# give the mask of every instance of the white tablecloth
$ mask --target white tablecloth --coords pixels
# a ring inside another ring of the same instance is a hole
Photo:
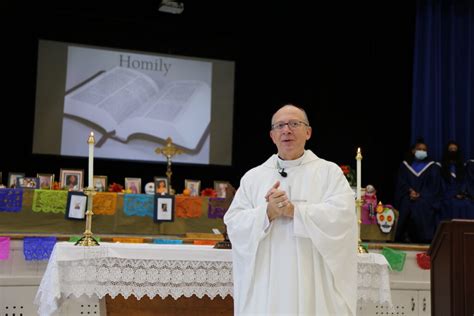
[[[158,295],[162,298],[170,296],[176,299],[182,296],[188,297],[195,295],[200,298],[206,295],[213,298],[219,295],[223,298],[228,295],[232,295],[233,286],[232,279],[232,259],[231,250],[215,249],[210,246],[104,243],[96,247],[80,247],[67,242],[59,242],[55,246],[36,296],[35,301],[40,315],[51,315],[57,310],[60,299],[73,295],[77,297],[85,294],[89,296],[96,295],[102,299],[107,293],[113,298],[120,294],[126,298],[133,294],[138,300],[147,294],[150,299]],[[358,281],[358,300],[391,304],[388,264],[384,257],[378,254],[360,254],[358,265],[359,276]]]

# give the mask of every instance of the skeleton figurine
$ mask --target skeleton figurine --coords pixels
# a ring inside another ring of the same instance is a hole
[[[367,185],[365,192],[362,198],[362,213],[361,215],[362,219],[362,224],[377,224],[376,213],[377,199],[375,187],[371,185]]]

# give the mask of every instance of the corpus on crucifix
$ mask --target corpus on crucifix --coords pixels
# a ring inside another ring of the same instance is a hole
[[[169,136],[166,140],[166,146],[161,148],[159,147],[155,149],[156,154],[161,154],[165,156],[167,160],[167,169],[166,173],[168,181],[169,189],[169,194],[174,194],[174,190],[172,189],[171,182],[172,171],[171,170],[172,158],[176,155],[182,154],[183,152],[182,150],[173,145],[172,140]]]

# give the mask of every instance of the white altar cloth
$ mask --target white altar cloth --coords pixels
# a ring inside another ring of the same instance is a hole
[[[232,274],[232,257],[231,250],[221,249],[213,249],[212,246],[140,244],[101,243],[101,246],[91,247],[76,246],[68,242],[59,242],[55,246],[36,296],[35,301],[40,315],[51,315],[58,309],[61,300],[72,295],[76,297],[97,295],[100,299],[108,294],[113,298],[120,294],[126,298],[133,294],[138,300],[147,295],[150,299],[158,295],[162,298],[171,296],[176,299],[182,296],[189,297],[195,295],[200,298],[207,294],[211,299],[219,295],[223,298],[233,293]],[[387,261],[381,254],[358,254],[358,297],[360,301],[371,301],[391,304],[390,286]]]

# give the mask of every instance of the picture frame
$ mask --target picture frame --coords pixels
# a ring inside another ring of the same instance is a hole
[[[37,173],[37,178],[39,178],[39,188],[42,189],[52,189],[54,181],[55,175],[53,174],[41,173]]]
[[[126,177],[125,180],[125,190],[129,190],[134,194],[141,194],[141,178],[134,178]]]
[[[104,192],[108,191],[108,177],[103,175],[94,175],[93,178],[93,185],[96,192]]]
[[[175,204],[175,200],[173,195],[167,195],[169,194],[162,195],[157,193],[154,197],[154,222],[174,222]]]
[[[16,186],[17,188],[34,189],[39,189],[39,178],[35,177],[17,177],[17,182]]]
[[[164,195],[169,194],[169,190],[168,179],[165,177],[154,177],[155,190],[155,194],[157,194]]]
[[[81,191],[83,188],[84,179],[83,174],[84,176],[84,171],[81,169],[60,169],[60,177],[61,187],[65,187],[70,191]]]
[[[185,188],[189,190],[190,190],[190,196],[200,196],[200,190],[201,182],[202,181],[198,180],[185,179]]]
[[[17,172],[9,172],[8,177],[8,187],[11,188],[15,188],[17,184],[17,178],[21,177],[25,177],[25,173]]]
[[[75,220],[85,220],[86,216],[85,214],[87,209],[87,196],[83,192],[79,192],[69,191],[68,195],[65,215],[66,219]]]
[[[214,181],[214,190],[216,191],[217,195],[217,197],[222,198],[226,198],[227,193],[227,189],[230,184],[230,182],[228,181]]]

